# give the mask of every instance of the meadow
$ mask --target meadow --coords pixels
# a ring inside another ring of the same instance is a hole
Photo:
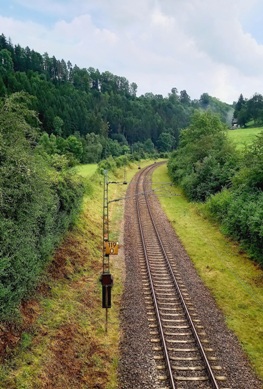
[[[254,128],[241,128],[233,130],[229,130],[228,133],[229,138],[236,144],[238,149],[242,150],[243,149],[247,146],[251,144],[258,134],[263,131],[263,127],[256,127]]]

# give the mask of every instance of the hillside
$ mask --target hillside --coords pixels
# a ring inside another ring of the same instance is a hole
[[[180,130],[188,125],[194,109],[209,110],[218,113],[223,121],[229,121],[229,114],[234,110],[231,106],[205,93],[201,95],[199,100],[192,100],[185,90],[179,91],[173,87],[168,97],[150,93],[137,97],[137,86],[134,82],[130,82],[124,77],[113,74],[107,71],[102,72],[87,65],[87,68],[80,68],[63,59],[59,60],[44,53],[43,55],[27,47],[23,48],[19,45],[14,45],[2,34],[0,38],[0,97],[23,91],[33,96],[33,109],[38,113],[42,131],[53,137],[51,141],[47,136],[42,143],[49,143],[47,148],[55,148],[56,153],[63,154],[68,148],[71,152],[77,148],[71,143],[76,143],[78,151],[74,156],[79,162],[88,163],[95,162],[110,155],[118,156],[130,150],[140,153],[153,151],[166,152],[176,147]],[[62,141],[70,136],[74,136],[69,145]]]

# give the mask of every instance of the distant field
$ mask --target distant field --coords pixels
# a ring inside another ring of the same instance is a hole
[[[86,178],[90,177],[91,176],[95,173],[96,170],[98,165],[96,164],[87,164],[83,165],[80,165],[75,168],[77,172],[77,173]]]
[[[254,139],[255,139],[256,135],[263,131],[263,127],[258,127],[260,128],[247,128],[243,129],[229,130],[228,134],[230,138],[231,139],[232,139],[239,149],[241,149],[245,147],[245,145],[247,145],[251,144]]]

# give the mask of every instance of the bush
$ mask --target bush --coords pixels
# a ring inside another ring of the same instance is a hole
[[[211,217],[221,223],[223,230],[229,235],[241,243],[244,248],[248,251],[250,255],[262,264],[263,244],[263,186],[263,134],[262,132],[246,151],[239,172],[232,178],[232,186],[229,190],[225,190],[209,199],[205,207]]]
[[[188,129],[182,131],[178,150],[172,153],[168,163],[169,173],[173,180],[180,185],[190,200],[207,201],[202,209],[211,219],[219,223],[223,231],[241,244],[248,252],[254,258],[263,265],[263,176],[263,132],[259,135],[252,145],[248,147],[242,159],[225,136],[225,129],[218,119],[210,113],[196,113],[191,124]]]
[[[169,160],[168,167],[169,173],[173,181],[181,185],[189,199],[196,201],[205,201],[209,196],[218,192],[228,185],[238,168],[239,159],[234,147],[229,141],[226,135],[226,128],[215,115],[208,112],[202,113],[196,112],[189,127],[181,132],[179,147],[171,156]]]
[[[129,161],[128,157],[125,155],[121,155],[123,156],[120,156],[116,158],[115,159],[116,164],[117,168],[121,168],[120,167],[128,165]]]
[[[72,173],[65,171],[58,172],[50,166],[50,160],[39,154],[32,144],[32,139],[29,134],[35,133],[26,121],[23,113],[19,111],[20,105],[14,110],[12,104],[14,100],[8,100],[4,112],[0,112],[0,139],[1,143],[0,152],[0,240],[0,320],[6,320],[12,318],[21,300],[27,296],[34,288],[51,254],[65,232],[69,227],[80,207],[84,188],[82,183]],[[23,110],[28,113],[23,105]]]
[[[263,218],[263,193],[260,191],[250,192],[241,190],[237,191],[225,190],[210,198],[208,202],[206,203],[205,208],[211,218],[221,224],[223,232],[230,236],[237,241],[241,243],[242,247],[256,260],[263,265],[263,260],[262,256],[263,250],[263,226],[262,222]]]
[[[111,156],[106,159],[99,162],[98,166],[98,170],[102,175],[104,171],[105,170],[115,172],[117,168],[119,168],[123,166],[127,166],[130,162],[134,160],[133,157],[133,155],[127,154],[126,155],[122,155],[118,157],[113,157]]]
[[[228,211],[232,198],[231,192],[227,189],[224,189],[219,193],[210,197],[205,206],[206,211],[208,211],[208,213],[212,219],[220,223],[223,222],[224,219]]]
[[[104,171],[105,170],[114,172],[115,170],[116,172],[117,167],[116,163],[113,157],[111,156],[106,159],[99,162],[98,167],[99,172],[102,174]]]
[[[43,165],[41,170],[35,170],[36,176],[31,182],[33,184],[32,191],[27,190],[27,185],[20,185],[17,191],[8,192],[8,198],[4,197],[2,210],[0,218],[0,231],[1,259],[0,272],[1,276],[0,291],[0,319],[6,319],[12,317],[20,301],[28,295],[35,286],[51,254],[73,221],[80,207],[83,191],[82,183],[77,182],[76,178],[64,173],[50,179],[43,177]],[[12,206],[12,210],[9,209],[8,200]],[[15,174],[14,179],[19,177]]]

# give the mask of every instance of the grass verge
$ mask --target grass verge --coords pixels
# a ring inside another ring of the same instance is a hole
[[[163,195],[159,197],[161,204],[186,250],[191,258],[198,273],[213,295],[219,307],[223,311],[227,325],[237,336],[244,350],[248,356],[258,376],[263,380],[263,366],[262,362],[263,348],[263,271],[256,265],[241,251],[239,246],[231,241],[221,234],[217,226],[212,224],[203,217],[197,204],[189,203],[185,198],[179,188],[173,187],[169,191],[172,196]],[[164,183],[170,181],[166,166],[164,165],[154,171],[153,180],[155,188]]]
[[[119,354],[120,327],[119,321],[120,302],[125,274],[123,253],[120,249],[120,255],[111,259],[111,272],[114,277],[114,286],[112,292],[112,307],[109,311],[108,333],[105,333],[105,311],[101,307],[101,286],[99,280],[102,269],[102,221],[103,177],[93,173],[95,167],[88,165],[76,169],[82,176],[87,178],[87,193],[83,203],[83,211],[73,229],[67,235],[55,255],[34,296],[21,307],[21,321],[19,330],[6,333],[15,346],[6,351],[0,367],[0,389],[34,389],[38,388],[67,389],[81,388],[112,389],[117,388],[117,369]],[[124,201],[110,203],[109,211],[111,239],[122,241],[121,233]],[[125,197],[126,185],[113,185],[109,186],[109,200]],[[125,168],[125,178],[129,181],[138,170],[138,166],[134,164]],[[123,181],[124,169],[119,169],[115,176],[109,172],[109,181]],[[152,161],[144,161],[140,164],[141,168]],[[5,328],[0,326],[0,331],[5,331]]]

